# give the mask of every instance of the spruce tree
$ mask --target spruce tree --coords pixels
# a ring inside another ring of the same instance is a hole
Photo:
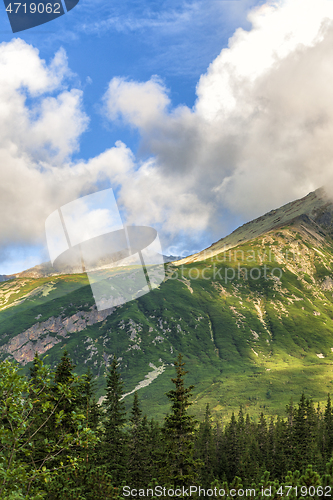
[[[246,445],[245,426],[245,422],[243,410],[243,406],[240,406],[237,423],[236,430],[237,435],[238,451],[238,456],[237,475],[242,477],[243,480],[244,478],[245,471],[244,466],[244,462],[248,457],[245,456]]]
[[[80,406],[79,385],[75,381],[76,376],[74,372],[75,367],[76,367],[70,358],[67,350],[65,349],[59,363],[56,368],[54,378],[54,399],[57,406],[57,410],[63,412],[62,427],[66,429],[69,432],[74,432],[75,426],[73,422],[72,412],[76,412],[81,410]],[[71,390],[71,396],[67,398],[64,394],[63,389]],[[57,428],[56,422],[52,418],[52,424]]]
[[[94,431],[97,438],[100,439],[102,434],[101,424],[102,412],[99,404],[97,403],[95,394],[96,390],[96,385],[93,379],[92,371],[88,368],[88,372],[82,376],[77,388],[77,410],[85,416],[85,423],[87,427]],[[95,443],[91,446],[87,447],[85,442],[79,451],[82,461],[78,471],[81,474],[88,474],[88,468],[90,476],[94,475],[91,469],[95,470],[99,461],[98,457],[99,447],[97,443]]]
[[[333,447],[333,418],[332,407],[331,403],[330,394],[328,394],[327,401],[324,414],[324,452],[326,461],[329,461],[332,455]]]
[[[268,433],[266,420],[263,413],[261,411],[259,421],[257,428],[257,436],[260,455],[260,464],[261,470],[263,473],[266,469],[267,460],[268,456]]]
[[[41,377],[40,373],[48,367],[43,367],[43,363],[36,352],[33,362],[33,366],[30,369],[30,397],[36,402],[32,411],[34,418],[33,424],[29,428],[30,435],[33,436],[38,428],[39,430],[31,445],[34,459],[36,464],[43,463],[48,454],[49,444],[49,440],[60,445],[64,443],[66,434],[71,435],[77,433],[77,425],[73,416],[72,411],[81,414],[78,401],[78,380],[76,376],[73,372],[75,366],[70,359],[67,351],[65,350],[62,357],[53,374],[53,382],[50,376],[51,390],[45,395],[45,382]],[[65,451],[56,456],[53,460],[54,467],[59,467],[65,456]],[[45,408],[54,408],[49,417],[45,422]],[[44,406],[43,408],[41,394],[44,394]]]
[[[75,366],[70,358],[67,350],[65,349],[62,356],[60,361],[56,368],[55,373],[55,384],[68,384],[72,383],[74,378],[73,371],[75,368]]]
[[[181,487],[195,484],[197,473],[198,463],[194,458],[194,448],[193,444],[194,438],[194,433],[196,422],[193,416],[190,416],[187,411],[191,404],[190,399],[194,386],[185,387],[184,382],[184,377],[188,372],[184,370],[185,363],[181,354],[179,354],[175,366],[177,377],[171,379],[175,386],[175,389],[168,391],[167,396],[172,403],[170,415],[169,413],[165,419],[164,426],[164,434],[166,442],[166,461],[168,472],[168,478],[173,485]]]
[[[34,381],[35,383],[37,380],[38,368],[40,359],[38,353],[39,352],[35,352],[35,357],[34,355],[33,363],[32,367],[29,368],[29,376],[30,380]]]
[[[260,452],[256,430],[257,430],[256,426],[250,419],[249,414],[246,414],[244,430],[243,446],[243,450],[240,462],[239,473],[243,480],[246,486],[250,486],[253,481],[258,479],[260,475]]]
[[[274,479],[282,480],[289,470],[293,469],[294,452],[294,448],[291,441],[291,429],[289,424],[278,416],[276,423],[273,426],[273,466],[272,475]]]
[[[146,419],[142,420],[142,411],[139,404],[138,394],[135,391],[134,396],[133,405],[131,411],[130,421],[131,425],[129,436],[128,449],[129,447],[128,468],[130,483],[134,488],[147,487],[150,480],[149,473],[148,441],[148,435],[149,431]]]
[[[266,464],[265,471],[271,471],[271,476],[276,479],[277,475],[275,474],[276,468],[275,460],[276,454],[276,440],[275,435],[276,435],[273,416],[271,418],[268,426],[267,435],[267,443]]]
[[[96,384],[93,380],[93,375],[89,367],[80,388],[80,392],[81,402],[82,408],[86,416],[87,421],[87,425],[92,429],[99,434],[98,429],[101,418],[102,413],[99,405],[96,399]]]
[[[102,440],[102,455],[104,463],[107,464],[108,470],[112,477],[113,483],[117,486],[121,484],[126,478],[127,472],[126,434],[125,436],[124,428],[126,421],[126,415],[125,404],[122,399],[123,393],[123,382],[118,370],[119,366],[115,354],[107,377],[107,383],[106,396],[103,402],[103,407],[105,411],[104,420],[104,434]]]
[[[232,413],[231,420],[227,425],[225,431],[225,444],[226,466],[226,471],[225,471],[228,482],[232,481],[236,475],[238,470],[240,453],[239,452],[239,443],[237,429],[237,422],[233,411]]]
[[[302,393],[298,407],[295,412],[293,436],[294,451],[293,458],[293,463],[294,467],[302,472],[304,472],[306,466],[308,465],[312,458],[314,444],[313,441],[314,437],[313,420],[310,416],[311,409],[309,409],[310,403],[305,397],[304,393]]]
[[[211,421],[211,415],[209,407],[207,403],[204,421],[200,423],[200,424],[196,441],[196,456],[201,460],[200,475],[200,484],[207,489],[214,480],[217,466],[216,447],[214,443],[213,433]]]
[[[312,400],[306,399],[306,418],[308,438],[307,461],[306,465],[311,464],[318,470],[321,470],[322,458],[319,443],[319,430],[320,432],[319,414],[315,408]]]
[[[148,467],[147,472],[149,480],[154,479],[158,480],[159,485],[165,482],[165,455],[164,451],[165,445],[165,440],[161,425],[152,418],[148,423],[146,415],[145,415],[142,420],[143,433],[148,435],[147,449],[148,463]]]
[[[27,434],[28,433],[33,460],[38,465],[43,462],[43,461],[47,455],[47,450],[45,444],[45,439],[47,439],[50,431],[51,426],[46,422],[45,424],[45,418],[43,412],[41,395],[43,392],[44,383],[39,376],[39,371],[42,366],[42,362],[37,352],[36,351],[33,361],[33,365],[29,369],[29,398],[35,402],[31,411],[32,422],[28,428]],[[49,392],[44,401],[53,399]],[[35,435],[37,429],[41,430]],[[24,456],[20,457],[24,460]]]
[[[97,498],[101,498],[105,499],[114,498],[114,490],[111,477],[107,470],[106,466],[100,464],[100,448],[99,444],[95,442],[89,445],[87,441],[83,441],[76,449],[76,455],[78,459],[75,470],[69,472],[65,470],[58,473],[54,481],[48,485],[48,500],[59,500],[65,498],[69,500],[80,498],[87,500],[94,500]],[[95,390],[95,385],[90,368],[87,373],[81,377],[79,382],[76,387],[76,399],[77,403],[76,410],[80,412],[85,418],[85,424],[89,429],[93,430],[97,439],[101,438],[101,420],[102,412],[100,407],[96,401]]]

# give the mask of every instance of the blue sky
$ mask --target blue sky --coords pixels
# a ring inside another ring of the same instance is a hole
[[[101,152],[119,139],[124,141],[133,151],[137,152],[139,137],[138,133],[118,123],[114,125],[107,124],[101,117],[99,106],[102,97],[111,78],[115,76],[122,76],[134,81],[146,81],[153,75],[158,75],[169,89],[173,107],[183,103],[192,108],[196,98],[195,90],[200,76],[228,42],[229,38],[239,26],[248,28],[249,24],[246,18],[249,8],[261,2],[254,1],[232,0],[181,1],[177,0],[166,1],[80,0],[79,4],[65,16],[36,28],[20,32],[16,36],[39,49],[41,58],[47,61],[51,59],[58,48],[64,47],[75,84],[84,90],[84,107],[91,120],[89,128],[81,138],[79,151],[77,157],[89,158]],[[0,32],[2,41],[8,42],[13,38],[5,11],[5,6],[1,5],[2,10]]]
[[[120,122],[109,124],[101,112],[101,99],[111,78],[115,76],[123,76],[131,80],[146,81],[153,75],[158,75],[168,88],[173,105],[185,104],[191,108],[196,100],[195,90],[199,77],[207,68],[210,63],[227,43],[235,28],[248,25],[246,18],[248,8],[256,3],[239,0],[193,2],[168,1],[80,0],[79,4],[68,14],[47,24],[15,34],[15,38],[21,38],[38,49],[42,59],[49,61],[61,46],[65,49],[74,84],[84,90],[84,108],[90,119],[89,129],[81,136],[79,151],[73,155],[73,159],[83,158],[87,159],[97,155],[121,139],[140,158],[138,151],[140,137],[138,132]],[[0,274],[16,272],[40,260],[40,249],[20,244],[8,246]],[[13,38],[4,5],[1,4],[0,36],[2,42],[10,42]]]
[[[320,0],[320,15],[314,21],[310,14],[298,16],[300,26],[314,26],[311,40],[292,23],[289,31],[271,38],[270,22],[275,23],[278,32],[284,16],[297,19],[298,0],[271,2],[244,0],[165,1],[119,0],[80,0],[79,4],[69,13],[47,24],[12,35],[4,6],[0,5],[0,31],[3,62],[1,86],[11,94],[3,102],[12,103],[10,121],[4,121],[3,127],[14,131],[0,146],[13,164],[0,170],[3,205],[0,252],[0,275],[18,272],[48,258],[42,222],[52,209],[77,197],[104,187],[113,187],[129,223],[149,223],[160,231],[165,253],[187,254],[202,249],[256,215],[304,194],[320,185],[326,178],[315,178],[309,165],[305,178],[301,171],[302,157],[289,147],[277,129],[271,130],[274,154],[270,153],[268,171],[255,171],[262,157],[264,165],[270,151],[262,151],[257,128],[249,131],[249,123],[256,127],[258,112],[246,111],[253,99],[270,104],[262,112],[260,127],[268,117],[276,118],[279,99],[288,104],[291,93],[271,95],[270,81],[276,83],[288,72],[297,80],[304,70],[301,63],[295,76],[288,67],[289,60],[298,50],[298,40],[308,50],[301,56],[319,61],[320,50],[330,51],[317,36],[321,20],[331,15],[331,0]],[[30,58],[40,69],[37,91],[30,70],[20,83],[13,83],[10,76],[7,90],[6,71],[18,79],[23,66]],[[270,187],[270,175],[280,157],[285,163],[275,188]],[[100,156],[107,152],[120,170],[111,172]],[[305,91],[304,100],[312,99],[320,84],[315,83]],[[245,47],[255,43],[256,37],[260,39],[260,49],[247,56]],[[271,53],[280,61],[265,60],[265,36]],[[237,104],[230,115],[230,81]],[[25,143],[23,136],[30,134],[31,124],[37,124],[29,144]],[[53,128],[59,121],[52,140],[42,126]],[[51,62],[57,53],[62,54],[55,70]],[[154,190],[157,185],[161,187],[161,206]],[[304,120],[321,111],[310,108]],[[45,83],[46,67],[52,73],[49,83]],[[16,141],[14,130],[18,127],[23,135]],[[229,75],[229,91],[224,80],[227,71]],[[320,83],[325,75],[322,69],[317,79]],[[326,148],[325,137],[316,139]],[[257,196],[267,188],[267,196]],[[319,56],[312,56],[317,46]],[[19,185],[25,174],[28,180]],[[8,169],[16,173],[8,177]],[[13,43],[18,38],[25,43]],[[27,119],[26,132],[22,124]],[[151,192],[156,198],[148,199]],[[67,125],[69,138],[66,144]]]

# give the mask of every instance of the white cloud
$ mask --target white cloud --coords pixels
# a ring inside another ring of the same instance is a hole
[[[124,177],[133,166],[132,153],[121,143],[88,161],[72,162],[72,155],[78,148],[80,136],[87,126],[88,118],[83,110],[81,90],[66,88],[66,77],[70,75],[64,50],[58,51],[49,65],[40,58],[37,50],[23,41],[16,39],[9,43],[1,43],[0,49],[0,228],[2,255],[8,260],[6,248],[16,244],[33,245],[44,241],[44,223],[49,214],[58,207],[82,195],[96,190],[96,182],[110,180],[116,185],[123,181]]]
[[[148,161],[137,163],[129,149],[122,142],[88,161],[72,161],[72,155],[78,148],[81,135],[89,122],[83,108],[81,91],[67,86],[69,72],[65,53],[60,50],[49,65],[39,57],[38,51],[21,40],[0,44],[0,232],[3,247],[16,242],[33,243],[44,237],[44,220],[56,208],[96,189],[96,183],[109,182],[113,188],[118,188],[118,200],[130,223],[154,225],[165,235],[190,238],[204,230],[215,230],[215,236],[222,236],[223,226],[233,216],[248,219],[305,194],[323,184],[332,184],[333,132],[333,71],[331,61],[333,54],[333,0],[283,0],[268,3],[250,12],[251,30],[237,29],[229,44],[213,62],[197,84],[198,99],[193,108],[181,107],[171,109],[167,90],[161,81],[155,77],[146,82],[135,82],[113,77],[104,98],[105,110],[111,120],[121,120],[138,129],[142,137],[142,147],[151,154]]]
[[[4,42],[0,44],[0,91],[2,98],[6,95],[12,96],[14,92],[20,89],[27,89],[30,95],[38,95],[46,91],[50,91],[58,87],[65,75],[69,73],[65,51],[61,49],[57,52],[53,60],[48,67],[44,61],[40,59],[38,50],[27,44],[22,39],[15,39],[9,43]]]
[[[104,98],[106,103],[107,113],[110,119],[114,120],[121,116],[126,122],[141,128],[142,127],[147,128],[151,124],[155,124],[158,120],[163,119],[165,111],[170,102],[165,88],[159,80],[155,78],[143,83],[131,82],[116,77],[111,80]]]
[[[45,97],[41,103],[38,112],[38,119],[32,120],[30,133],[28,134],[26,147],[40,156],[42,148],[47,148],[49,156],[55,156],[58,163],[67,159],[72,153],[78,149],[80,136],[85,130],[89,119],[83,114],[81,108],[82,92],[78,90],[73,89],[70,91],[65,91],[61,93],[56,97]]]
[[[154,81],[135,84],[117,80],[117,91],[112,98],[107,94],[109,109],[115,110],[140,131],[145,149],[153,155],[150,166],[145,165],[136,172],[135,182],[146,203],[146,211],[141,198],[131,193],[128,186],[123,186],[121,196],[131,211],[146,214],[147,220],[166,216],[164,228],[169,231],[172,226],[176,230],[195,228],[195,220],[200,228],[214,229],[221,235],[221,222],[233,214],[248,220],[272,208],[303,195],[323,184],[332,183],[333,133],[333,68],[331,64],[333,53],[333,0],[282,0],[278,2],[270,1],[250,13],[251,31],[237,29],[229,44],[213,62],[197,84],[198,99],[193,109],[181,107],[168,112],[167,105],[161,105],[166,95],[165,87],[154,86]],[[152,100],[146,94],[147,117],[140,101],[140,90],[154,87]],[[111,120],[115,115],[114,110],[110,115]]]
[[[127,220],[130,224],[145,224],[160,225],[164,234],[176,236],[178,232],[184,230],[190,233],[197,233],[207,228],[211,214],[208,206],[201,201],[197,193],[191,190],[191,180],[184,186],[185,179],[178,183],[176,177],[164,175],[153,160],[143,164],[137,171],[133,173],[128,181],[123,183],[118,200],[126,210]]]

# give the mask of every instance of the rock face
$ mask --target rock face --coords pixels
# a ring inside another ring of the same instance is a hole
[[[321,286],[324,291],[329,291],[333,289],[333,282],[332,278],[328,277],[326,277]]]
[[[11,339],[8,343],[0,347],[0,352],[7,353],[13,356],[16,361],[23,365],[33,360],[35,353],[42,354],[64,339],[62,338],[68,338],[70,333],[79,332],[96,323],[104,321],[108,316],[112,314],[115,308],[113,308],[101,311],[97,311],[96,306],[93,306],[90,312],[81,311],[69,317],[58,316],[49,318],[47,321],[35,324],[25,331]]]

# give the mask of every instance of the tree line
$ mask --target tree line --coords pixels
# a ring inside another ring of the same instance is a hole
[[[302,394],[298,403],[286,405],[286,418],[266,418],[262,412],[255,422],[240,408],[237,417],[233,414],[227,423],[213,422],[208,404],[203,421],[199,421],[187,411],[190,407],[193,386],[186,387],[184,362],[181,353],[174,364],[176,375],[171,380],[174,386],[166,395],[172,405],[162,424],[142,413],[138,393],[134,394],[131,411],[127,417],[123,397],[123,383],[115,355],[106,375],[106,396],[101,406],[97,403],[91,371],[80,377],[75,374],[75,367],[66,351],[58,365],[53,371],[36,355],[28,377],[21,375],[17,365],[7,360],[0,366],[0,499],[13,500],[100,500],[135,498],[168,498],[168,487],[172,492],[177,487],[181,498],[189,497],[188,487],[201,487],[207,496],[233,496],[238,499],[244,497],[246,488],[254,488],[267,498],[315,498],[333,496],[333,410],[329,394],[323,410]],[[161,496],[156,489],[158,485],[166,488]],[[190,498],[199,498],[192,488]]]

